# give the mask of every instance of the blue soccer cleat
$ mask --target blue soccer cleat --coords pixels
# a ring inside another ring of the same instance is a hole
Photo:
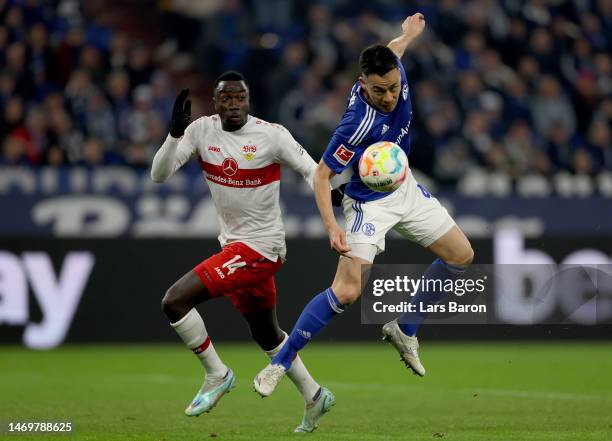
[[[331,410],[331,407],[335,405],[335,398],[332,392],[323,386],[318,398],[314,403],[306,404],[304,414],[301,424],[293,431],[297,433],[309,433],[314,431],[318,426],[319,421],[324,414]]]
[[[207,376],[201,388],[198,392],[189,406],[185,410],[185,414],[188,416],[198,416],[203,413],[208,412],[213,408],[226,393],[229,393],[231,389],[235,387],[236,379],[232,370],[229,368],[227,374],[221,379],[215,378],[213,379]]]

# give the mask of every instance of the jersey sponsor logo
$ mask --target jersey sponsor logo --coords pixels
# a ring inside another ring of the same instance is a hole
[[[367,223],[363,224],[362,230],[365,235],[370,237],[374,235],[376,230],[375,231],[375,226],[371,223]]]
[[[386,133],[388,131],[389,127],[388,125],[384,124],[383,124],[382,128],[381,135]]]
[[[411,121],[407,121],[409,122],[403,127],[402,128],[399,135],[398,136],[395,143],[399,145],[400,145],[402,140],[404,137],[404,136],[408,134],[409,126],[410,128]]]
[[[356,100],[356,96],[357,95],[353,94],[350,99],[349,102],[348,107],[349,107],[353,106]]]
[[[221,167],[224,174],[228,175],[226,176],[231,176],[235,175],[238,170],[238,165],[235,159],[230,157],[224,159]]]
[[[219,267],[214,267],[215,271],[218,275],[220,279],[224,279],[225,277],[225,276],[222,271],[221,271]]]
[[[216,146],[210,146],[209,144],[208,149],[208,151],[214,152],[218,153],[222,151],[221,150],[220,147]]]
[[[356,153],[348,149],[347,149],[342,143],[334,153],[333,155],[339,163],[343,165],[347,165],[350,161],[353,156]]]
[[[204,161],[200,158],[198,158],[201,167],[204,172],[206,179],[217,184],[229,187],[240,188],[251,188],[266,185],[280,180],[280,164],[273,163],[261,168],[247,169],[239,169],[233,158],[226,158],[221,165],[209,163]],[[227,175],[228,171],[234,174]],[[228,161],[230,159],[235,162]]]
[[[257,149],[256,145],[245,145],[242,147],[244,156],[248,161],[251,161],[254,157],[257,150]]]
[[[408,85],[407,83],[403,86],[402,90],[402,94],[404,101],[407,100],[408,96],[409,88],[408,90]]]

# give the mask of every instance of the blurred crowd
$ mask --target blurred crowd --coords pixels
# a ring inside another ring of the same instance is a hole
[[[612,168],[611,128],[612,108],[612,0],[458,0],[422,1],[373,0],[301,1],[273,0],[212,0],[204,2],[158,1],[151,12],[162,17],[163,29],[157,46],[189,57],[203,87],[201,112],[210,113],[210,84],[217,74],[229,68],[242,70],[250,81],[254,115],[285,125],[316,159],[320,156],[345,108],[347,96],[358,74],[358,54],[368,44],[388,41],[399,34],[405,16],[420,10],[427,19],[427,31],[403,58],[409,78],[414,109],[410,163],[441,182],[452,184],[472,168],[501,172],[513,178],[535,174],[549,176],[561,171],[592,176]],[[83,14],[76,1],[0,0],[0,99],[3,105],[0,164],[59,165],[125,164],[145,168],[165,135],[174,95],[180,87],[166,68],[155,63],[152,46]]]
[[[94,18],[83,17],[82,5],[78,1],[0,0],[0,98],[2,109],[0,164],[45,165],[58,166],[74,164],[93,167],[101,164],[128,165],[144,168],[150,163],[150,156],[167,134],[167,124],[174,98],[174,90],[168,73],[153,64],[151,48],[138,41],[130,39],[126,33],[112,30],[112,26],[99,24]]]

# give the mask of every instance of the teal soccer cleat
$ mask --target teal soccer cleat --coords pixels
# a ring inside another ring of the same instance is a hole
[[[331,407],[335,405],[335,398],[332,392],[326,388],[322,386],[318,399],[313,403],[306,405],[303,418],[301,424],[293,431],[297,433],[309,433],[314,431],[318,426],[319,421],[324,414],[331,410]]]
[[[236,379],[232,370],[229,368],[227,374],[221,379],[211,379],[207,376],[201,388],[198,392],[189,406],[185,410],[185,414],[188,416],[198,416],[203,413],[208,412],[214,407],[225,394],[230,392],[231,389],[235,387]]]

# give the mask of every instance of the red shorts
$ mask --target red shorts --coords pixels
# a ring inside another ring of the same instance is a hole
[[[257,310],[271,309],[276,303],[276,291],[274,279],[274,275],[282,265],[281,258],[276,262],[270,261],[243,243],[235,242],[225,246],[222,251],[208,258],[196,266],[194,270],[207,289],[211,298],[222,296],[229,297],[235,308],[242,313],[246,313]]]

